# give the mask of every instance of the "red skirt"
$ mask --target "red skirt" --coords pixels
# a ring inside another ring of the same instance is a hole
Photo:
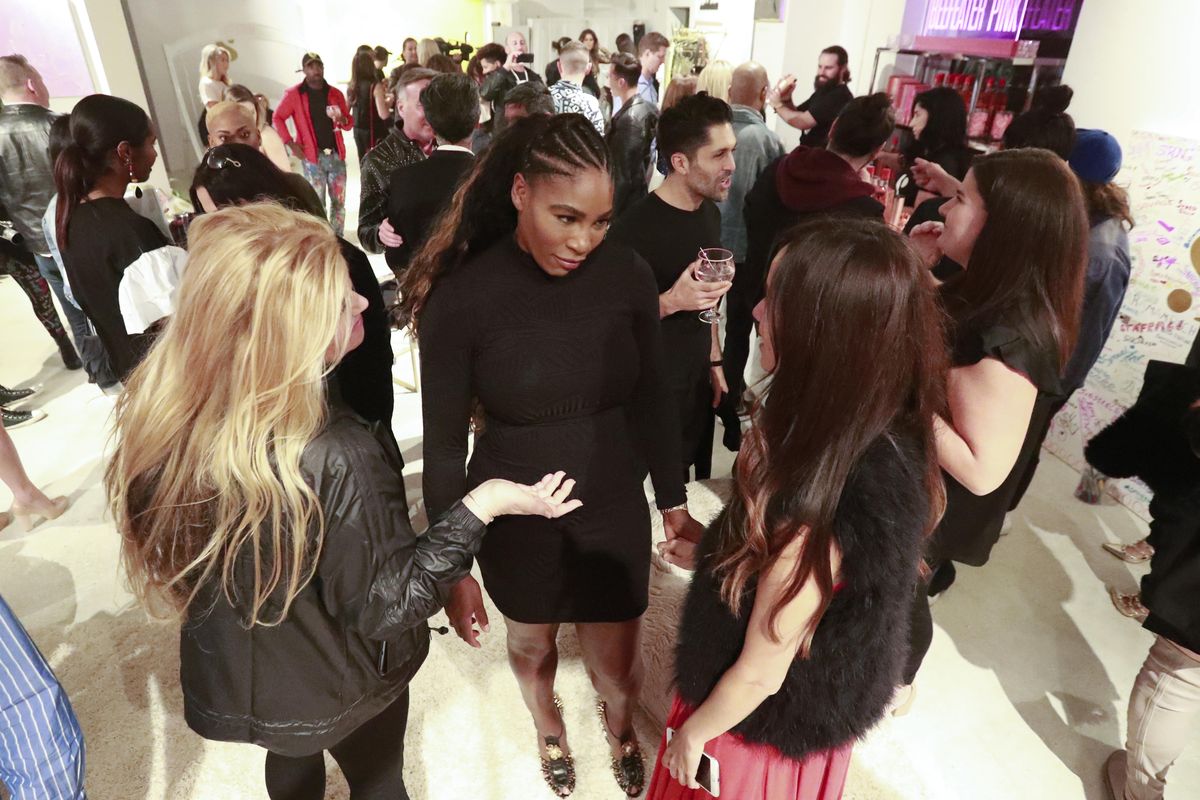
[[[735,734],[728,732],[707,743],[704,750],[719,763],[721,797],[735,800],[841,800],[852,751],[852,742],[837,748],[810,754],[801,762],[786,757],[769,745],[747,743]],[[662,756],[666,746],[665,730],[646,800],[707,800],[712,797],[704,789],[689,789],[678,783],[662,765]],[[666,725],[677,731],[694,711],[676,695]]]

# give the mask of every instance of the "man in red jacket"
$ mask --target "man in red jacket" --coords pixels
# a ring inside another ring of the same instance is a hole
[[[345,148],[341,131],[352,129],[353,121],[342,92],[325,81],[323,63],[319,54],[309,52],[302,57],[302,70],[306,78],[301,83],[286,90],[273,117],[273,125],[285,144],[293,154],[302,160],[304,173],[324,205],[328,196],[328,218],[337,235],[341,236],[344,230],[346,177]],[[288,128],[289,119],[295,131],[294,137]]]

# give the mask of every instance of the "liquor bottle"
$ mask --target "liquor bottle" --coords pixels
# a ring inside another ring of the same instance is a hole
[[[985,79],[983,90],[980,93],[976,106],[969,116],[967,133],[969,138],[976,139],[986,139],[990,133],[990,124],[993,112],[992,107],[995,97],[995,78],[989,77]]]
[[[991,118],[988,125],[989,136],[992,141],[999,141],[1003,139],[1004,133],[1013,117],[1013,113],[1007,110],[1008,98],[1005,79],[1001,78],[998,82],[998,86],[993,97],[991,112]]]
[[[959,90],[964,103],[964,107],[969,109],[973,92],[975,76],[965,75]]]

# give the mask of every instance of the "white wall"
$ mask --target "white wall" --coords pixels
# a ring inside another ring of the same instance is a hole
[[[1080,127],[1097,127],[1109,131],[1128,148],[1132,130],[1143,130],[1163,134],[1200,138],[1200,85],[1197,81],[1195,39],[1200,31],[1200,4],[1193,0],[1154,0],[1135,4],[1124,0],[1087,0],[1083,5],[1062,80],[1075,90],[1070,112]]]
[[[820,50],[838,43],[848,51],[852,79],[850,86],[856,95],[868,93],[872,63],[876,47],[886,46],[891,38],[900,32],[904,6],[903,0],[841,0],[837,2],[824,2],[820,0],[790,0],[787,6],[782,34],[768,23],[759,23],[759,31],[766,34],[761,42],[755,41],[754,58],[766,66],[773,82],[781,76],[772,66],[779,64],[784,74],[791,73],[798,76],[797,102],[806,96],[805,89],[811,84]],[[771,115],[775,128],[789,149],[799,141],[799,132]],[[774,51],[781,38],[783,43],[782,53]]]
[[[149,111],[150,107],[145,93],[137,60],[120,0],[71,0],[83,49],[94,79],[96,91],[125,98]],[[169,184],[161,156],[151,172],[149,183],[168,190]],[[51,106],[56,111],[69,112],[80,98],[76,97],[52,97]],[[39,11],[31,5],[27,10],[33,15]]]

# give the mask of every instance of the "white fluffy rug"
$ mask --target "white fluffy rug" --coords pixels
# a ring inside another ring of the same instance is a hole
[[[87,735],[89,795],[95,800],[146,798],[265,798],[262,780],[263,751],[253,746],[208,743],[184,726],[178,681],[177,626],[149,621],[141,611],[113,594],[117,543],[108,524],[77,526],[57,544],[47,537],[37,542],[38,558],[21,554],[32,542],[10,542],[0,549],[6,568],[6,596],[46,599],[45,604],[25,603],[18,609],[68,688]],[[492,609],[493,625],[480,650],[472,650],[452,635],[435,636],[430,657],[414,682],[407,750],[408,787],[413,797],[432,800],[552,798],[540,779],[534,731],[506,662],[502,617]],[[560,642],[562,658],[557,686],[565,702],[569,739],[577,758],[579,800],[623,797],[608,771],[606,747],[594,709],[594,699],[572,630],[564,630]],[[650,712],[639,717],[638,732],[652,754],[662,731],[651,715],[663,715],[670,699],[672,617],[686,587],[686,573],[656,570],[646,633],[648,677],[644,699]],[[916,774],[892,742],[904,720],[885,723],[871,739],[856,750],[846,798],[918,798],[927,796]],[[69,550],[51,553],[81,536],[112,543],[92,550],[89,565],[96,583],[67,588],[70,572],[47,555],[73,560]],[[711,488],[692,486],[692,512],[704,521],[715,515],[722,502]],[[330,763],[329,798],[349,797],[338,770]],[[77,615],[76,603],[121,610]],[[89,491],[75,511],[96,520],[81,507],[99,502]],[[716,482],[715,490],[726,493],[728,485]]]

